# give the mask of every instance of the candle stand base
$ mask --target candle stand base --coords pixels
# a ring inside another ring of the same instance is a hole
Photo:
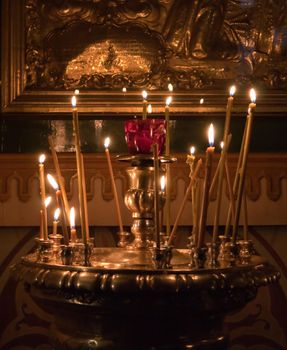
[[[26,285],[26,290],[42,309],[53,315],[54,322],[49,331],[50,345],[54,350],[76,350],[91,349],[114,350],[179,350],[183,349],[212,350],[226,350],[228,346],[228,335],[224,330],[223,324],[225,316],[229,313],[239,310],[256,297],[258,288],[278,281],[279,273],[260,256],[252,256],[248,264],[236,263],[233,267],[224,266],[209,268],[191,269],[189,265],[190,261],[190,249],[174,249],[169,268],[154,268],[154,256],[150,250],[145,251],[119,248],[95,248],[90,260],[91,266],[62,265],[49,263],[38,262],[35,253],[25,257],[13,268],[13,274]],[[71,257],[72,247],[64,247],[63,263],[67,264]],[[205,248],[196,252],[205,255]]]

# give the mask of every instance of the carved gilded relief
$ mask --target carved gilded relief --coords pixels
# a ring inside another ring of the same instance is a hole
[[[52,101],[48,97],[44,98],[43,91],[58,91],[60,97],[62,92],[71,91],[76,87],[86,91],[100,92],[102,91],[119,92],[124,85],[130,91],[144,88],[157,92],[165,90],[168,82],[173,83],[176,91],[184,97],[185,92],[192,93],[208,92],[215,96],[218,91],[225,96],[227,87],[231,82],[243,87],[256,85],[265,93],[287,88],[287,5],[285,0],[191,0],[46,0],[16,0],[11,7],[9,0],[3,0],[3,11],[8,13],[3,22],[4,67],[11,65],[11,72],[4,72],[4,87],[2,109],[16,101],[17,97],[24,95],[26,100],[30,103],[31,92],[41,95],[41,100]],[[215,97],[215,102],[210,102],[212,107],[216,107],[217,101]],[[66,110],[58,106],[56,112]],[[281,104],[286,107],[282,96]],[[15,77],[14,71],[21,72]],[[18,19],[10,22],[9,18]],[[20,105],[14,104],[16,110]],[[18,57],[13,62],[12,57]]]
[[[76,87],[94,89],[113,89],[125,86],[136,88],[148,87],[159,90],[168,79],[183,89],[216,86],[223,80],[237,80],[243,83],[260,79],[262,83],[271,86],[281,86],[286,84],[286,71],[280,69],[286,59],[287,20],[285,1],[245,1],[233,0],[229,1],[203,0],[185,1],[159,0],[75,1],[26,0],[26,29],[27,45],[26,49],[27,89],[46,88],[69,89]],[[271,65],[276,61],[276,66]]]

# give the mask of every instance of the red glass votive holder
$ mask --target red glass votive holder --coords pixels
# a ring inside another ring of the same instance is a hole
[[[164,119],[136,119],[132,120],[125,121],[125,138],[127,143],[128,149],[130,154],[152,154],[152,145],[156,143],[158,144],[159,155],[161,155],[163,151],[165,143],[166,133],[166,123]]]

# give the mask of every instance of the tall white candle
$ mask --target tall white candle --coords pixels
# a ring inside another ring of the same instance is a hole
[[[48,232],[47,215],[47,211],[45,205],[46,194],[45,185],[45,180],[44,163],[46,158],[44,154],[41,154],[39,158],[39,172],[40,188],[41,202],[43,221],[43,238],[44,240],[48,240]]]
[[[245,178],[249,149],[251,136],[253,120],[253,111],[256,106],[255,101],[256,103],[256,93],[254,89],[250,89],[250,99],[251,101],[248,107],[248,114],[246,120],[246,132],[244,145],[243,150],[242,160],[240,168],[239,180],[239,184],[236,203],[235,217],[232,234],[232,240],[235,244],[237,237],[238,229],[240,213],[243,195],[244,189]]]
[[[120,232],[124,232],[123,227],[122,219],[121,214],[119,202],[118,195],[117,191],[114,177],[113,172],[111,160],[109,151],[110,139],[111,138],[107,137],[104,142],[106,157],[107,157],[108,167],[110,175],[112,186],[114,196],[115,200],[117,216],[120,229]]]

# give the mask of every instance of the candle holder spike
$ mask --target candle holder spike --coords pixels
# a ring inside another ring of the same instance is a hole
[[[207,266],[210,267],[218,267],[219,265],[218,259],[219,251],[219,246],[217,242],[210,242],[206,244],[207,246]]]
[[[53,260],[56,260],[54,261],[58,262],[60,254],[61,248],[61,242],[63,238],[63,235],[59,234],[50,234],[49,237],[52,242]]]
[[[226,245],[226,244],[229,240],[229,238],[228,237],[224,235],[220,235],[219,238],[220,243],[219,244],[219,250],[218,261],[224,262],[223,261],[225,260],[227,252]]]
[[[250,243],[251,242],[242,240],[242,241],[237,242],[239,243],[239,257],[241,264],[246,265],[247,265],[250,263],[251,257],[252,256],[250,250]]]
[[[53,241],[49,240],[41,239],[36,238],[35,240],[37,244],[37,251],[36,249],[37,255],[37,259],[39,262],[48,263],[53,259]]]
[[[195,247],[193,252],[193,256],[194,266],[196,269],[203,269],[205,266],[206,261],[207,257],[207,247],[205,246],[201,246],[203,247]]]
[[[84,266],[87,266],[85,267],[91,266],[91,259],[93,251],[93,245],[89,242],[87,242],[84,247]]]
[[[235,244],[231,242],[226,242],[225,245],[224,256],[222,260],[225,266],[229,266],[230,267],[235,265],[236,260],[236,256],[235,256],[234,252],[236,248]]]
[[[61,260],[63,265],[69,266],[73,265],[74,254],[74,250],[73,246],[70,245],[70,246],[63,245],[61,251]]]
[[[152,259],[154,263],[155,268],[158,269],[171,269],[172,267],[171,263],[173,246],[168,246],[168,247],[160,248],[154,247],[152,250]]]
[[[84,259],[85,253],[85,246],[82,242],[78,241],[78,242],[71,243],[70,245],[72,248],[73,252],[72,263],[76,265],[80,266],[85,264],[85,257]]]
[[[130,232],[124,231],[120,232],[118,232],[119,242],[118,240],[117,246],[121,248],[126,248],[129,244],[131,240],[131,236]]]

